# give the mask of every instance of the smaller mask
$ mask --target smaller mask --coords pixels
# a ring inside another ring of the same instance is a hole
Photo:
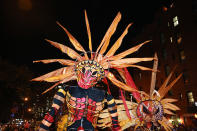
[[[87,60],[80,62],[76,65],[75,70],[77,74],[77,79],[78,85],[82,88],[87,89],[93,86],[99,81],[104,78],[105,74],[104,72],[104,68],[99,64],[95,61],[91,60]]]
[[[140,121],[144,121],[147,124],[153,122],[153,123],[157,123],[158,120],[162,120],[163,116],[163,107],[161,103],[159,101],[155,100],[144,100],[146,101],[142,101],[138,104],[137,109],[137,116],[139,117]]]

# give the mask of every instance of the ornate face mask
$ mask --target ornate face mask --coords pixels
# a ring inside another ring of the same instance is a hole
[[[146,101],[141,101],[138,106],[137,109],[137,114],[140,120],[144,120],[147,123],[152,122],[154,123],[158,121],[158,120],[162,120],[163,116],[163,108],[162,104],[158,101],[154,100],[144,100]]]
[[[96,62],[92,60],[86,60],[81,62],[76,65],[76,69],[75,70],[77,75],[77,79],[78,85],[82,88],[87,89],[93,86],[105,76],[104,69],[103,67]]]

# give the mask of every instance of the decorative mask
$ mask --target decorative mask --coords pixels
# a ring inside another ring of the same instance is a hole
[[[155,100],[144,100],[146,101],[142,101],[138,104],[137,109],[137,115],[141,121],[143,120],[147,125],[147,127],[149,123],[152,122],[153,122],[154,126],[158,125],[157,124],[157,121],[160,120],[162,120],[164,112],[163,111],[163,107],[161,103],[159,101]]]
[[[99,64],[95,61],[91,60],[84,60],[86,61],[79,62],[76,66],[75,70],[76,72],[78,85],[82,88],[87,89],[93,86],[105,76],[104,68]]]

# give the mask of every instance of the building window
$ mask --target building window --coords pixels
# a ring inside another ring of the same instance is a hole
[[[179,96],[180,98],[181,101],[183,98],[183,96],[181,92]]]
[[[182,37],[180,36],[178,36],[177,41],[178,44],[180,44],[182,40]]]
[[[183,50],[181,50],[180,53],[180,57],[181,61],[185,60],[186,58],[185,54]]]
[[[176,41],[179,45],[182,41],[182,37],[180,31],[177,31],[176,34]]]
[[[173,22],[175,28],[179,23],[178,20],[178,17],[176,15],[173,19]]]
[[[187,93],[188,101],[190,103],[194,103],[194,99],[193,94],[191,91]]]
[[[173,38],[171,36],[170,38],[170,42],[172,43],[173,42]]]

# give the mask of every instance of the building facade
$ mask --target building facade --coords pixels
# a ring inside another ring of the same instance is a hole
[[[186,125],[192,125],[195,118],[193,114],[197,113],[197,89],[196,91],[197,83],[196,77],[197,71],[196,67],[197,61],[196,59],[197,55],[196,47],[197,49],[197,0],[190,0],[186,1],[182,0],[171,1],[171,4],[168,6],[164,6],[157,11],[155,15],[154,20],[151,24],[149,24],[144,27],[142,32],[137,35],[136,40],[144,41],[150,39],[153,41],[142,48],[144,56],[154,56],[155,51],[157,53],[159,61],[157,77],[156,88],[157,89],[160,87],[169,74],[173,69],[176,65],[175,71],[171,79],[171,81],[175,79],[178,75],[182,73],[182,77],[174,86],[168,93],[166,97],[169,97],[178,99],[177,105],[182,109],[180,111],[174,112],[175,116],[170,119],[178,118],[177,120],[184,123]],[[135,69],[133,77],[137,86],[140,90],[144,90],[149,93],[150,84],[151,80],[151,72],[141,71]],[[154,65],[151,63],[146,66],[151,67]]]

